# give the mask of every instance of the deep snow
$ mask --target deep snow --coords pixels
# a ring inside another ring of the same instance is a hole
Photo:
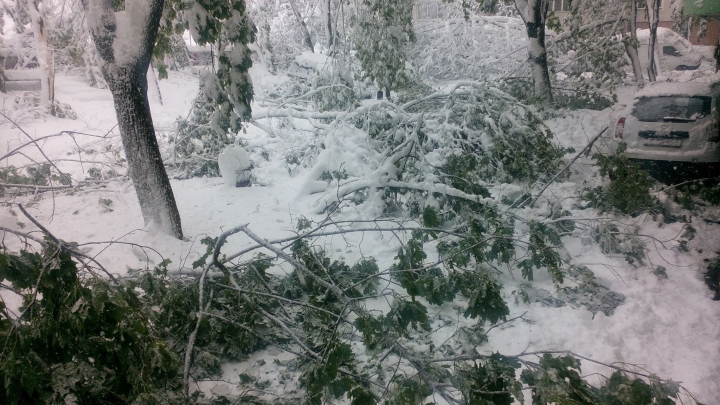
[[[712,256],[720,243],[720,225],[696,218],[692,221],[698,235],[690,242],[690,253],[682,253],[673,239],[683,231],[681,222],[662,226],[647,215],[621,219],[625,225],[636,228],[647,245],[648,262],[666,267],[668,279],[658,278],[647,265],[635,268],[618,256],[602,254],[598,245],[580,238],[563,238],[574,264],[589,266],[603,285],[626,296],[626,301],[610,316],[568,306],[553,308],[513,300],[513,279],[503,279],[513,318],[526,312],[525,318],[492,330],[489,343],[479,348],[481,352],[499,351],[508,354],[547,349],[569,350],[605,363],[623,362],[681,383],[708,405],[720,398],[720,302],[712,301],[710,292],[702,281],[703,259]],[[289,167],[283,156],[305,141],[304,135],[287,128],[272,136],[254,126],[248,126],[245,137],[258,185],[247,188],[225,188],[222,178],[199,178],[171,181],[188,241],[179,241],[149,226],[145,230],[133,187],[124,177],[69,192],[44,193],[15,199],[14,203],[23,203],[30,213],[61,239],[81,243],[119,240],[152,247],[172,262],[171,269],[188,268],[204,248],[198,241],[205,235],[217,235],[224,229],[245,223],[260,236],[269,239],[290,235],[297,217],[319,218],[314,208],[320,196],[307,193],[308,181],[312,179],[313,168]],[[56,99],[71,105],[78,115],[78,120],[25,118],[19,124],[30,136],[39,137],[67,130],[107,136],[101,139],[81,135],[50,138],[40,145],[50,159],[68,159],[111,163],[121,152],[110,91],[88,87],[79,73],[69,72],[56,78]],[[159,131],[170,130],[176,117],[186,116],[197,90],[197,77],[188,72],[170,72],[169,80],[159,81],[164,106],[150,85],[150,99],[154,122]],[[582,148],[603,126],[614,123],[616,110],[598,111],[564,111],[546,121],[564,147]],[[375,233],[323,239],[335,256],[353,262],[362,254],[376,256],[381,269],[391,264],[399,245],[391,236]],[[162,259],[151,251],[125,245],[99,245],[82,246],[112,271],[122,275],[129,268],[139,268],[159,263]],[[544,195],[560,202],[577,216],[594,217],[596,213],[574,209],[578,184],[597,184],[600,180],[590,158],[580,158],[569,181],[553,184]],[[253,355],[247,362],[226,366],[229,378],[237,379],[238,371],[249,371],[273,382],[279,370],[271,361],[255,364],[264,355],[270,360],[287,355],[270,350]],[[7,122],[0,124],[0,155],[27,141],[27,137]],[[257,100],[280,80],[258,67],[252,69]],[[10,215],[11,206],[0,207],[0,226],[31,231],[35,228],[24,218]],[[81,180],[93,164],[65,160],[57,165]],[[251,244],[250,239],[235,235],[222,250],[230,254]],[[555,291],[548,277],[538,274],[534,286]],[[584,361],[583,376],[608,370]],[[6,234],[3,241],[11,248],[20,247],[16,237]],[[370,212],[343,212],[341,219],[368,216]],[[13,156],[6,164],[27,165],[25,157]],[[15,94],[0,95],[6,112]],[[345,150],[340,158],[352,165],[353,150]],[[455,330],[440,330],[435,338],[441,342]],[[25,148],[32,159],[44,159],[37,149]],[[631,89],[621,89],[621,103],[633,95]],[[112,166],[120,175],[124,173],[121,166]],[[7,292],[2,292],[4,300],[13,300]],[[670,210],[680,209],[667,201]],[[77,152],[78,145],[90,153]],[[113,200],[108,206],[99,199]],[[455,313],[449,306],[440,310]]]

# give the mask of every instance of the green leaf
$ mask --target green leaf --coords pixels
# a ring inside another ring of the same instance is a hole
[[[396,296],[394,300],[390,311],[385,319],[385,325],[395,330],[399,335],[408,336],[408,327],[412,327],[415,331],[421,329],[426,331],[430,331],[430,325],[426,307],[416,301],[408,301],[400,296]]]
[[[423,211],[422,217],[424,226],[430,228],[437,228],[441,223],[436,210],[434,207],[427,205]]]
[[[514,403],[516,398],[521,401],[523,400],[521,385],[515,378],[515,370],[520,368],[520,363],[515,359],[505,357],[495,352],[486,360],[481,361],[469,367],[465,366],[460,368],[457,373],[459,387],[467,404],[510,405]]]
[[[354,322],[354,324],[363,335],[363,342],[369,350],[373,350],[379,346],[385,339],[383,324],[383,316],[376,318],[369,316],[359,316]]]
[[[388,405],[420,405],[428,396],[432,394],[432,388],[414,379],[397,378],[394,387],[392,396],[388,402]]]
[[[361,387],[355,387],[350,391],[350,395],[351,401],[350,405],[375,405],[377,402],[377,397],[369,390],[365,388]]]
[[[455,288],[460,291],[469,300],[467,308],[464,313],[465,317],[475,318],[478,317],[491,323],[495,323],[509,315],[509,309],[505,301],[502,296],[502,288],[500,284],[493,280],[489,273],[481,271],[473,272],[465,272],[455,271],[451,275]]]

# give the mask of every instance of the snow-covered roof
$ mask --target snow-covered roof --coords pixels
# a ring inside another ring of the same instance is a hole
[[[685,95],[689,96],[698,95],[711,95],[718,92],[720,89],[720,82],[656,82],[648,85],[635,94],[635,98],[664,96]]]

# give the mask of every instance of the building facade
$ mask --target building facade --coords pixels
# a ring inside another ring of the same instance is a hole
[[[689,39],[691,43],[698,45],[717,45],[720,34],[720,20],[716,19],[706,18],[706,34],[701,38],[699,38],[700,29],[699,22],[699,17],[690,17],[697,20],[691,21],[691,25],[696,25],[688,32],[678,32],[682,35]],[[661,0],[658,26],[672,29],[675,24],[673,13],[673,0]],[[571,0],[550,0],[549,9],[557,15],[561,20],[569,13]],[[649,28],[647,8],[647,2],[644,0],[638,0],[637,28]],[[708,1],[720,1],[720,0],[705,0]]]

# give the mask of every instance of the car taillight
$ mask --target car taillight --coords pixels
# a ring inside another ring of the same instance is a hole
[[[615,136],[615,138],[622,139],[623,135],[624,127],[626,119],[627,118],[623,117],[618,120],[616,127]]]

